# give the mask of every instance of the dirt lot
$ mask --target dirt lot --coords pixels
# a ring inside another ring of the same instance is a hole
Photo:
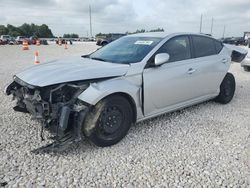
[[[49,141],[40,142],[39,134],[40,127],[38,123],[31,121],[29,115],[13,112],[14,102],[0,91],[0,183],[6,182],[8,187],[150,187],[154,186],[159,187],[203,187],[250,187],[250,86],[250,73],[243,71],[239,64],[233,64],[230,71],[235,74],[237,85],[235,96],[231,104],[223,105],[212,102],[208,102],[173,113],[164,115],[135,125],[131,129],[127,137],[115,146],[107,148],[98,148],[85,141],[81,144],[72,148],[62,154],[33,154],[29,151],[42,145]],[[55,45],[43,46],[38,47],[34,46],[28,51],[22,51],[20,46],[0,46],[0,87],[2,91],[15,73],[33,65],[35,48],[39,50],[41,63],[54,59],[72,55],[79,55],[89,53],[97,48],[94,43],[85,43],[69,46],[68,50]]]

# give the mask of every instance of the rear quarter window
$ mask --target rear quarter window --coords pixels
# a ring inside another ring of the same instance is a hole
[[[217,54],[220,53],[223,47],[223,44],[220,42],[216,40],[214,40],[215,48],[216,48],[216,52]]]
[[[215,41],[216,40],[207,37],[199,36],[192,36],[193,44],[194,51],[195,57],[201,57],[213,55],[217,54],[217,51],[214,43]]]

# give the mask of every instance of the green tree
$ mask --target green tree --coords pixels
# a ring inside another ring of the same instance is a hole
[[[31,25],[30,25],[26,23],[24,23],[24,24],[19,27],[19,28],[26,37],[28,37],[33,36],[33,32],[31,28]]]
[[[38,26],[33,23],[30,25],[30,27],[32,31],[32,36],[37,37],[38,35],[38,27],[40,26]]]
[[[70,38],[70,34],[65,34],[64,33],[63,38]]]
[[[164,32],[164,29],[162,28],[156,28],[158,29],[153,29],[149,31],[151,32]]]
[[[144,29],[139,30],[137,29],[135,33],[143,33],[147,31]]]
[[[63,38],[79,38],[79,35],[74,33],[70,34],[65,34],[64,33]]]
[[[16,37],[21,35],[22,34],[17,31],[11,31],[7,33],[9,34],[7,35],[13,36],[11,37]]]
[[[47,25],[43,24],[42,25],[38,27],[38,37],[42,37],[47,38],[53,37],[52,31],[51,31]]]
[[[74,33],[72,33],[71,36],[71,38],[79,38],[79,35]]]
[[[100,32],[101,33],[96,34],[96,37],[99,37],[104,35]]]
[[[14,34],[16,35],[16,33],[18,37],[18,35],[22,35],[26,34],[22,32],[22,30],[18,27],[12,26],[14,25],[7,24],[8,34],[9,35],[13,36],[11,35]]]
[[[15,26],[8,24],[7,24],[6,28],[4,25],[0,25],[0,35],[7,35],[7,34],[15,37],[21,35],[28,37],[33,36],[39,37],[43,37],[48,38],[53,37],[53,33],[52,32],[47,25],[43,24],[40,26],[33,24],[34,23],[30,24],[25,23],[18,27],[15,27]]]
[[[8,34],[8,30],[4,25],[0,25],[0,35],[4,35]]]

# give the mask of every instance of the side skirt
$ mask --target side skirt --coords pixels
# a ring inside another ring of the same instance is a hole
[[[172,112],[188,107],[204,102],[215,98],[218,94],[218,93],[216,94],[210,95],[200,98],[186,102],[171,106],[164,109],[160,111],[153,114],[151,114],[142,118],[137,119],[137,123],[151,118],[156,117],[163,114]]]

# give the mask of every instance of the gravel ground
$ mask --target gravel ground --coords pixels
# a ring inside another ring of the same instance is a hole
[[[29,115],[13,112],[12,108],[14,104],[10,99],[0,92],[0,171],[0,183],[7,182],[7,187],[154,187],[243,187],[250,187],[250,95],[250,73],[244,72],[239,64],[233,64],[231,70],[236,78],[237,86],[234,99],[230,104],[222,105],[212,102],[208,102],[173,113],[168,114],[139,123],[132,127],[127,137],[118,144],[107,148],[97,148],[86,141],[60,154],[31,154],[31,150],[45,144],[47,141],[41,142],[39,136],[39,124],[30,120]],[[13,74],[29,66],[33,65],[35,49],[39,49],[41,62],[70,55],[79,55],[87,53],[97,48],[94,43],[85,43],[69,46],[69,50],[53,45],[36,47],[32,46],[30,51],[22,51],[20,46],[0,46],[0,88],[3,89],[5,84],[9,82]]]

